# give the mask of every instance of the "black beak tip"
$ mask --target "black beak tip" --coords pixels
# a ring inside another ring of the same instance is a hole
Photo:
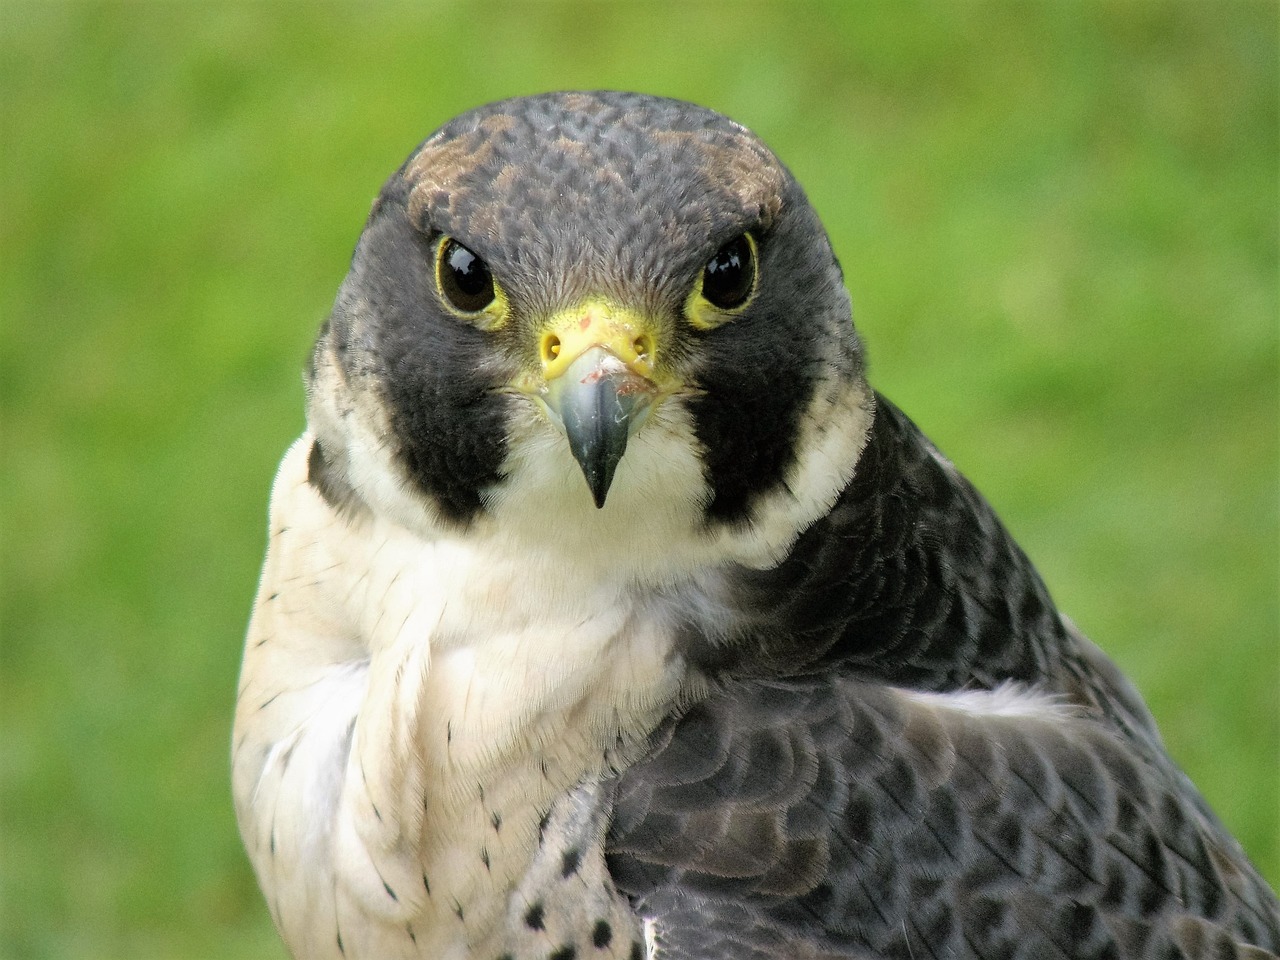
[[[602,509],[606,501],[608,490],[610,483],[608,480],[600,481],[593,481],[589,479],[588,481],[595,505],[598,509]]]
[[[575,458],[578,462],[597,508],[603,508],[615,474],[616,468],[625,448],[625,433],[620,444],[579,443],[576,436],[571,438],[571,445]]]

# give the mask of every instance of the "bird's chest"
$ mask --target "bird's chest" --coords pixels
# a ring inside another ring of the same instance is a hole
[[[472,546],[388,543],[375,552],[349,593],[353,615],[371,653],[347,770],[343,804],[351,819],[338,850],[355,865],[354,899],[369,913],[381,908],[410,931],[421,955],[502,953],[521,943],[550,948],[567,909],[600,915],[575,918],[571,928],[617,925],[616,904],[601,895],[603,871],[599,821],[575,791],[598,780],[626,759],[672,705],[685,675],[662,620],[626,589],[553,562]],[[538,878],[557,877],[563,882],[551,888]]]

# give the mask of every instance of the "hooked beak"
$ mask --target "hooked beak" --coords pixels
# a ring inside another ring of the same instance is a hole
[[[648,325],[597,304],[556,319],[543,334],[540,348],[544,385],[540,396],[547,410],[563,429],[573,455],[582,470],[597,508],[602,508],[629,439],[644,420],[659,393],[652,377],[653,338]]]
[[[562,375],[548,383],[545,401],[561,423],[573,454],[583,472],[597,508],[603,507],[617,467],[626,449],[630,436],[639,427],[657,390],[651,380],[637,375],[605,348],[597,346],[586,351],[570,364]]]

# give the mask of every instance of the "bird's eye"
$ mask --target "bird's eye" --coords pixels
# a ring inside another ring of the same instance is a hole
[[[743,305],[752,293],[756,277],[754,245],[748,235],[744,234],[724,245],[707,263],[703,272],[701,293],[703,297],[715,307],[725,310],[731,310]]]
[[[472,251],[452,238],[447,238],[441,243],[437,260],[437,279],[440,290],[451,305],[461,312],[474,313],[484,310],[495,300],[496,295],[493,277],[486,263]]]

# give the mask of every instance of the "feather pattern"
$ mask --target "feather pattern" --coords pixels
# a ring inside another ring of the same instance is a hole
[[[903,413],[870,388],[839,265],[803,190],[762,142],[739,124],[691,104],[633,94],[568,92],[494,103],[458,117],[424,142],[382,189],[307,370],[308,431],[285,457],[273,488],[268,552],[245,648],[232,749],[232,780],[241,832],[278,929],[295,956],[309,960],[719,960],[723,958],[1092,958],[1116,960],[1280,957],[1280,903],[1166,752],[1141,697],[1108,659],[1057,610],[1044,583],[983,498]],[[641,421],[587,378],[566,385],[555,362],[562,335],[589,339],[591,355],[646,354],[625,382],[653,401]],[[450,300],[436,262],[447,236],[485,264],[495,299],[479,315]],[[706,268],[729,247],[752,255],[747,299],[717,312],[701,301]],[[630,436],[607,491],[584,485],[576,451],[600,423],[599,436]],[[568,425],[550,406],[562,394],[613,400],[623,419]]]
[[[658,957],[1265,957],[1280,949],[1280,911],[1273,893],[1162,748],[1144,704],[1111,663],[1057,613],[1039,577],[979,495],[884,398],[853,483],[776,570],[742,573],[735,596],[742,598],[732,631],[741,642],[703,653],[722,680],[717,692],[654,734],[651,757],[622,774],[617,784],[608,863],[616,881],[657,924]]]

